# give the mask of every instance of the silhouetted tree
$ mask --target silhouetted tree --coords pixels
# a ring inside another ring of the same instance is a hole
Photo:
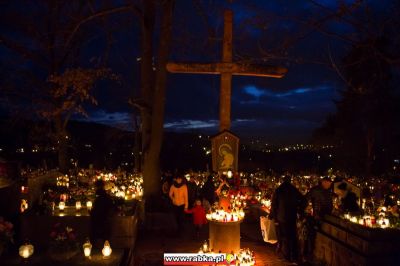
[[[90,69],[83,69],[78,67],[88,63],[88,59],[83,56],[82,50],[89,46],[94,36],[103,34],[97,30],[93,30],[91,23],[99,23],[98,19],[114,13],[131,10],[132,5],[114,7],[109,5],[108,1],[67,1],[51,0],[49,1],[16,1],[2,2],[0,14],[0,44],[8,54],[4,57],[7,61],[7,67],[2,73],[2,81],[6,86],[8,103],[12,106],[16,103],[23,108],[23,115],[32,117],[32,112],[50,119],[54,129],[59,153],[60,170],[65,171],[67,167],[66,160],[66,126],[72,114],[76,111],[82,113],[83,109],[81,104],[88,100],[94,102],[90,92],[96,80],[101,79],[110,73],[103,68],[106,56],[93,55]],[[103,25],[103,29],[108,32],[107,27]],[[108,25],[104,19],[103,24]]]
[[[391,145],[396,142],[396,138],[399,134],[398,127],[398,97],[391,81],[392,75],[391,65],[376,53],[386,53],[390,43],[387,38],[382,37],[374,39],[370,39],[353,46],[349,53],[343,58],[342,72],[347,82],[347,88],[341,91],[341,99],[336,102],[337,112],[328,118],[324,126],[316,132],[316,137],[328,137],[338,146],[338,164],[344,168],[359,173],[371,174],[374,162],[380,156],[392,148]]]
[[[143,165],[142,167],[144,180],[144,194],[147,199],[159,193],[161,187],[160,158],[163,136],[165,101],[167,71],[166,66],[169,54],[172,26],[174,4],[174,0],[157,1],[155,0],[142,1],[142,12],[140,16],[141,30],[141,85],[140,98],[130,100],[131,104],[140,110],[141,120],[141,137]],[[160,13],[162,17],[156,21],[156,15]],[[157,21],[160,25],[155,25]]]

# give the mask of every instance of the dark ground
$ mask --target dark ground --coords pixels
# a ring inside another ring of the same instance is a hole
[[[140,229],[135,250],[135,265],[141,266],[144,265],[148,266],[159,265],[163,265],[162,260],[164,252],[177,253],[183,253],[187,252],[194,253],[198,252],[201,246],[208,237],[208,224],[202,231],[199,238],[196,237],[189,218],[188,218],[181,237],[174,237],[166,234],[160,231],[151,231]],[[241,224],[241,248],[249,248],[255,253],[256,265],[265,266],[280,266],[293,265],[276,255],[275,250],[276,246],[263,242],[260,230],[260,225],[255,221],[246,221]]]

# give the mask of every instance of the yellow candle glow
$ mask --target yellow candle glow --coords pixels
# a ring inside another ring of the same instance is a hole
[[[110,244],[108,240],[106,240],[104,244],[104,246],[102,250],[102,253],[104,257],[109,257],[111,254],[112,252],[112,248],[111,250]]]
[[[227,173],[227,177],[230,178],[232,178],[233,174],[231,170],[230,169]]]
[[[206,240],[203,245],[203,251],[206,252],[208,251],[208,245]]]
[[[90,210],[91,210],[92,206],[92,202],[91,201],[87,201],[86,204],[87,209]]]
[[[21,246],[20,246],[19,250],[19,254],[22,258],[26,259],[30,257],[33,253],[34,252],[34,248],[33,245],[26,243],[28,244],[25,244]]]
[[[92,245],[88,239],[83,245],[83,249],[85,257],[90,257],[91,253]]]
[[[59,207],[60,211],[63,211],[65,208],[65,202],[64,201],[60,201],[59,203]]]
[[[80,210],[82,206],[80,201],[77,201],[75,205],[76,206],[76,210]]]

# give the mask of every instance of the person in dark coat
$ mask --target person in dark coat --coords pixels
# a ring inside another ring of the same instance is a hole
[[[112,217],[115,213],[115,207],[111,198],[107,193],[104,188],[104,182],[101,180],[97,180],[95,184],[96,186],[96,197],[93,204],[93,207],[90,213],[91,229],[91,238],[94,243],[98,246],[102,246],[105,240],[109,240],[111,236],[111,221]]]
[[[195,201],[198,197],[198,187],[195,181],[193,176],[190,176],[190,178],[187,183],[188,191],[188,196],[189,206],[190,208],[194,206]]]
[[[358,199],[355,193],[349,190],[348,189],[347,184],[343,182],[337,187],[339,196],[341,199],[340,210],[344,213],[358,214],[360,212],[360,208],[357,202],[359,200]]]
[[[326,215],[332,213],[333,207],[333,193],[331,189],[332,182],[329,177],[324,177],[319,183],[318,185],[310,189],[306,196],[307,200],[310,200],[312,204],[314,218],[318,220],[322,218]]]
[[[213,205],[216,200],[215,185],[214,187],[213,176],[211,175],[209,175],[202,189],[202,197],[208,201],[210,205]]]
[[[301,213],[304,209],[305,199],[303,195],[291,183],[291,176],[285,176],[284,181],[276,190],[272,199],[271,210],[269,218],[274,220],[276,227],[277,225],[278,241],[278,251],[281,251],[286,259],[292,262],[297,260],[297,236],[296,227],[297,213]]]
[[[302,254],[303,259],[308,260],[312,260],[315,245],[316,229],[320,224],[321,219],[326,215],[331,214],[333,210],[333,202],[332,181],[329,177],[325,177],[321,179],[318,185],[310,189],[306,196],[307,201],[310,201],[312,205],[312,211],[311,215],[306,215],[304,220],[302,222],[302,228],[301,230],[303,234],[300,243],[302,247]]]

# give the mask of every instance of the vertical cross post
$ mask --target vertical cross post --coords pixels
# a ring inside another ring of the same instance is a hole
[[[219,112],[220,120],[220,132],[225,130],[229,130],[231,125],[231,91],[232,73],[228,72],[221,73],[220,94],[220,114]],[[224,30],[223,41],[222,62],[228,64],[232,64],[232,34],[233,14],[231,10],[226,10],[224,13]]]

